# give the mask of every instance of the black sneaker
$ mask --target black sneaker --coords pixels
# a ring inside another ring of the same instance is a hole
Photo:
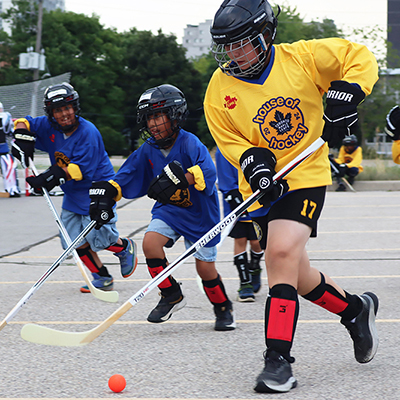
[[[224,307],[214,305],[214,312],[216,316],[215,327],[214,325],[214,330],[219,331],[223,331],[234,330],[236,327],[235,317],[234,312],[232,307],[232,303],[231,302],[229,306],[222,306]]]
[[[278,353],[272,350],[267,350],[264,355],[265,361],[265,366],[261,374],[257,377],[255,391],[261,393],[281,393],[289,391],[297,386],[297,380],[293,377],[290,363],[282,356]]]
[[[344,183],[340,183],[335,191],[337,192],[341,192],[346,191],[346,187]]]
[[[372,360],[377,350],[379,341],[375,321],[375,317],[378,311],[379,301],[376,295],[370,292],[366,292],[360,296],[363,303],[363,309],[357,317],[356,317],[354,322],[341,320],[341,322],[347,329],[354,343],[354,352],[356,360],[360,363],[366,363]]]
[[[147,321],[154,323],[161,323],[169,320],[173,313],[183,308],[186,304],[186,299],[180,291],[176,294],[172,295],[168,297],[164,297],[161,293],[161,299],[157,305],[150,313],[147,318]]]

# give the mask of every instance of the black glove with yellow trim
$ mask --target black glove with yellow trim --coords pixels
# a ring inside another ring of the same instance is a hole
[[[168,164],[163,168],[162,172],[151,181],[148,191],[147,196],[163,204],[175,204],[171,200],[171,198],[175,193],[178,189],[186,189],[190,186],[186,178],[181,163],[176,160]]]
[[[15,130],[13,134],[15,139],[12,144],[12,155],[20,161],[23,168],[29,168],[29,158],[34,159],[34,151],[35,147],[36,135],[28,130],[19,128]]]

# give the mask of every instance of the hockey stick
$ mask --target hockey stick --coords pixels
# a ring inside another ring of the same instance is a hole
[[[130,298],[120,307],[104,321],[94,328],[90,330],[82,332],[65,332],[34,324],[28,324],[24,325],[21,331],[21,337],[25,340],[36,343],[49,345],[62,346],[81,346],[90,343],[129,310],[129,309],[143,298],[153,289],[170,275],[192,255],[208,243],[232,222],[237,220],[241,214],[260,198],[264,194],[257,190],[234,210],[190,247],[180,256],[160,273],[156,276]],[[273,177],[274,181],[281,179],[322,146],[326,142],[321,138],[319,138],[300,154]]]
[[[10,193],[8,192],[0,192],[0,198],[8,198],[10,197]]]
[[[75,248],[72,253],[74,260],[78,267],[89,289],[93,296],[103,301],[110,302],[117,302],[119,298],[119,295],[117,291],[103,291],[98,289],[94,287],[87,274],[84,266]],[[52,201],[46,188],[42,188],[45,198],[50,209],[57,224],[61,234],[68,246],[71,244],[71,240],[67,231]],[[32,159],[29,159],[30,166],[35,176],[38,176],[38,172],[34,164]]]
[[[4,319],[0,324],[0,330],[2,330],[18,312],[22,307],[28,301],[35,291],[39,289],[42,285],[48,278],[59,266],[68,256],[72,250],[76,248],[79,244],[89,233],[93,229],[96,224],[96,221],[91,221],[82,232],[78,236],[59,257],[45,273],[41,277],[22,298]]]
[[[340,177],[343,182],[348,186],[351,191],[356,192],[356,191],[353,187],[348,181],[345,177]],[[334,173],[339,175],[340,173],[338,169],[336,167],[332,162],[330,159],[330,163],[331,167],[334,171]]]

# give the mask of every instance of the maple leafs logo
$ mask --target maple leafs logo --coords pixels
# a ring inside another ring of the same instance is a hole
[[[280,111],[276,110],[274,115],[275,119],[275,121],[273,121],[269,122],[270,126],[276,130],[278,135],[282,135],[289,132],[293,129],[293,126],[291,121],[292,117],[292,115],[290,112],[285,115]]]
[[[229,109],[230,110],[235,108],[237,104],[237,98],[235,97],[231,98],[230,96],[227,96],[223,99],[225,100],[224,107]]]

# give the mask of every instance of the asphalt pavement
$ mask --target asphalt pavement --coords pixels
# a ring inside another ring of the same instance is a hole
[[[254,303],[239,303],[236,299],[239,280],[233,261],[233,240],[228,237],[219,249],[217,267],[224,281],[228,295],[234,302],[238,328],[229,332],[213,331],[214,319],[212,307],[198,286],[193,257],[174,273],[187,297],[188,305],[164,324],[151,324],[146,321],[147,315],[159,300],[158,291],[154,289],[92,342],[83,347],[55,347],[31,343],[21,339],[20,332],[24,324],[32,322],[64,331],[82,332],[92,329],[107,318],[150,280],[141,246],[144,232],[150,220],[153,201],[145,197],[134,201],[123,200],[118,207],[119,221],[117,225],[122,237],[130,237],[138,243],[139,264],[135,273],[128,280],[121,277],[117,258],[107,251],[100,252],[100,256],[113,275],[119,296],[118,303],[106,303],[78,290],[84,283],[81,273],[71,258],[65,261],[34,294],[0,333],[0,398],[86,398],[263,399],[317,399],[370,400],[399,398],[400,383],[398,377],[400,366],[398,333],[400,326],[400,235],[400,191],[359,191],[342,193],[328,192],[318,229],[318,237],[309,241],[307,248],[312,265],[331,276],[348,292],[361,294],[365,291],[375,292],[381,301],[376,321],[381,343],[375,357],[369,364],[358,364],[354,359],[351,339],[337,317],[301,298],[299,321],[292,351],[296,361],[292,366],[299,387],[285,394],[259,394],[253,391],[255,379],[263,367],[264,335],[264,306],[268,288],[264,270],[263,285]],[[40,277],[45,273],[63,251],[57,236],[57,227],[43,197],[21,197],[11,199],[0,198],[0,322]],[[125,376],[127,383],[125,390],[118,394],[111,392],[107,385],[108,378],[117,373]],[[175,247],[166,251],[171,262],[185,251],[181,239]],[[62,197],[52,197],[55,207],[60,210]]]

